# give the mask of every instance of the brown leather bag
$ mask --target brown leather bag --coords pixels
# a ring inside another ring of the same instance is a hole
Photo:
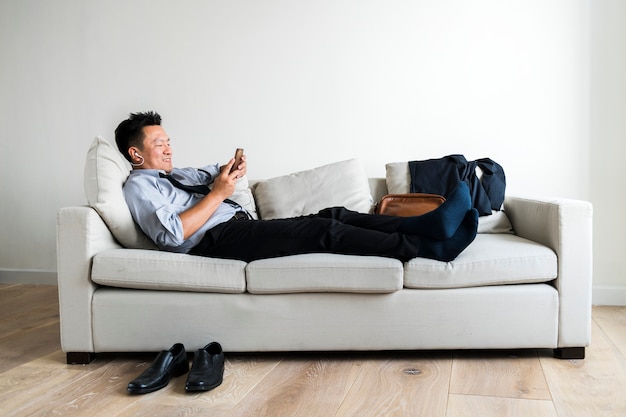
[[[434,194],[420,193],[410,193],[406,194],[389,194],[384,196],[375,208],[375,214],[381,214],[399,216],[405,217],[422,215],[439,207],[446,200],[443,196]]]

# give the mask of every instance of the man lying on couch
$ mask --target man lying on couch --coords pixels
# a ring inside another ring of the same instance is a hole
[[[129,118],[120,123],[115,132],[118,149],[131,162],[133,169],[123,189],[125,198],[135,221],[161,250],[212,257],[247,261],[306,253],[328,253],[390,257],[404,261],[417,257],[423,257],[443,261],[453,260],[475,239],[478,222],[478,212],[471,207],[471,201],[467,185],[462,181],[444,203],[435,210],[420,216],[400,217],[359,213],[342,207],[327,208],[316,214],[288,219],[252,220],[242,207],[227,199],[234,193],[236,180],[246,174],[246,158],[236,167],[234,157],[225,166],[209,165],[201,169],[173,167],[170,139],[161,125],[161,116],[156,112],[132,113]]]

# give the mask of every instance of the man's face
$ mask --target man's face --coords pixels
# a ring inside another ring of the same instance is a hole
[[[139,168],[148,169],[154,169],[163,170],[168,173],[173,169],[172,160],[172,150],[170,146],[170,140],[164,129],[158,125],[144,127],[143,130],[145,136],[143,142],[143,150],[139,151],[139,152],[144,159],[144,164]]]

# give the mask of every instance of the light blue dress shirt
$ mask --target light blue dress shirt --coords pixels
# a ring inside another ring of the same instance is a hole
[[[150,169],[132,170],[123,188],[124,196],[133,218],[143,231],[156,245],[159,249],[173,252],[186,253],[199,243],[207,231],[215,226],[231,219],[238,209],[223,202],[205,224],[195,233],[187,239],[183,239],[183,231],[182,224],[179,214],[198,203],[205,196],[186,191],[175,187],[167,178],[161,178],[159,174],[165,171]],[[182,183],[188,185],[209,184],[213,183],[213,178],[219,174],[219,163],[198,169],[194,168],[174,168],[170,174]]]

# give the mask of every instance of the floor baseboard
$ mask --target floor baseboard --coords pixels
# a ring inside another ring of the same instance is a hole
[[[17,284],[40,285],[57,285],[57,271],[41,270],[27,270],[5,269],[0,269],[0,284]]]
[[[608,286],[601,285],[593,287],[592,304],[599,306],[626,306],[626,286]]]

